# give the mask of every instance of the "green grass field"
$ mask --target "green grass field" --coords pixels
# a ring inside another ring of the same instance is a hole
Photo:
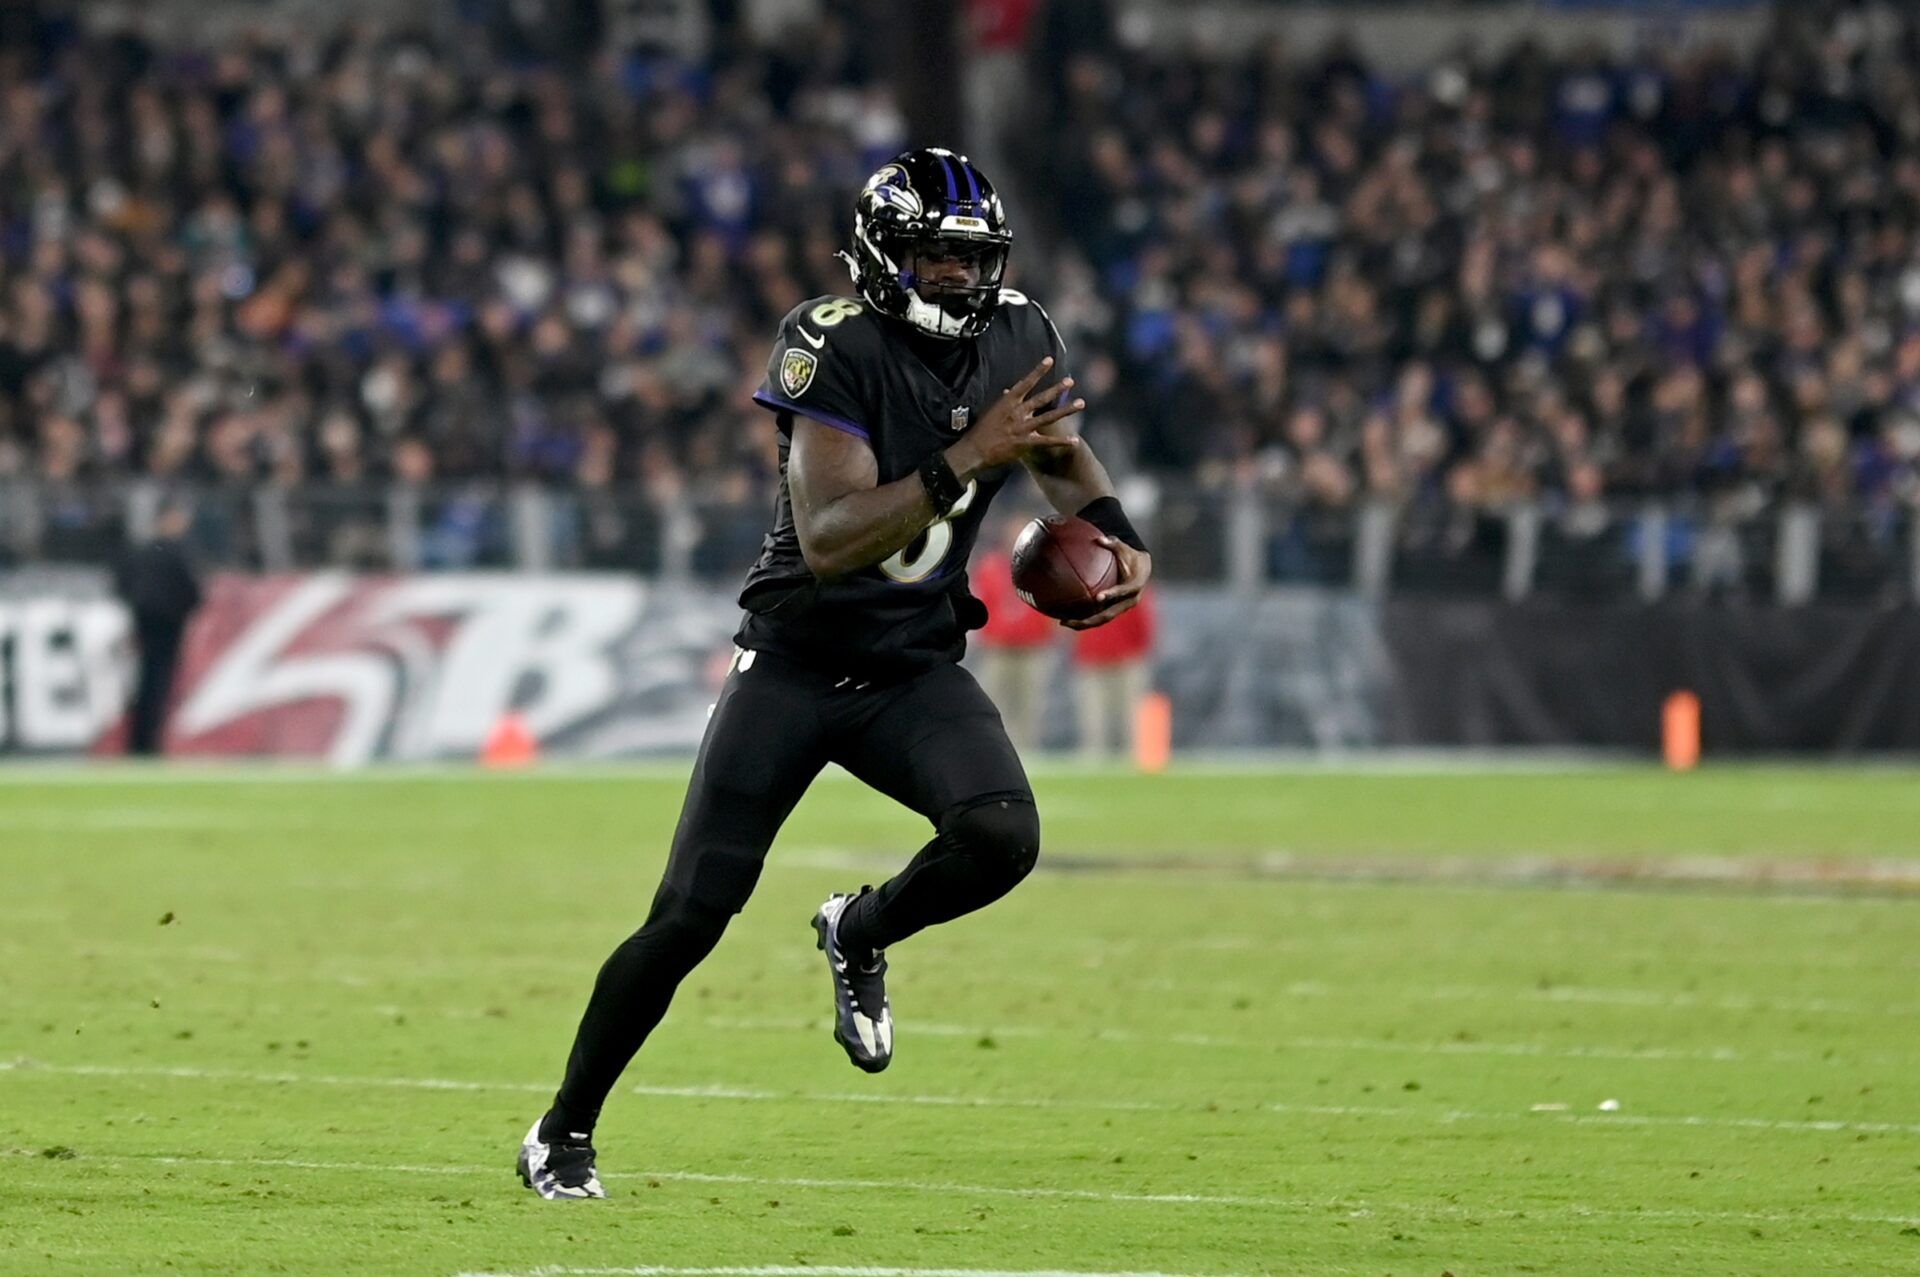
[[[1044,870],[995,908],[916,939],[892,953],[899,1054],[884,1076],[857,1074],[827,1035],[828,984],[805,922],[824,892],[880,877],[923,839],[917,820],[846,780],[823,780],[786,830],[757,896],[630,1072],[599,1128],[607,1203],[542,1203],[512,1175],[516,1142],[550,1094],[594,970],[645,909],[682,785],[673,769],[506,777],[389,774],[361,779],[13,770],[0,792],[0,1273],[422,1274],[764,1269],[1307,1275],[1920,1274],[1920,772],[1752,768],[1674,777],[1635,768],[1557,773],[1040,775]]]

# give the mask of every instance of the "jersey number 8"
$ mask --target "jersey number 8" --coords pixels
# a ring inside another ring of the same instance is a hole
[[[864,308],[861,303],[847,298],[836,298],[822,303],[811,310],[807,317],[819,328],[832,328],[850,317],[860,314]]]
[[[880,571],[892,580],[901,583],[913,583],[926,579],[939,567],[952,548],[954,540],[953,522],[969,509],[977,494],[978,480],[970,480],[964,493],[948,512],[900,551],[879,564]]]

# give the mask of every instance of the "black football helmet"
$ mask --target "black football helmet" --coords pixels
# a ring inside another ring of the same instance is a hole
[[[942,148],[924,148],[903,152],[873,174],[857,198],[851,249],[842,255],[863,298],[876,309],[934,337],[950,339],[974,338],[986,330],[999,304],[1001,285],[1012,239],[999,198],[991,183],[967,158]],[[972,283],[921,281],[916,264],[926,256],[963,259],[978,269]]]

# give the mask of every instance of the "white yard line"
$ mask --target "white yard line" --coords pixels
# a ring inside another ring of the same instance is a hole
[[[1736,856],[1695,853],[1652,853],[1608,856],[1576,852],[1463,855],[1305,853],[1293,848],[1245,849],[1214,854],[1169,855],[1123,845],[1121,850],[1105,854],[1061,852],[1041,856],[1039,870],[1082,877],[1129,876],[1190,884],[1249,882],[1279,885],[1404,887],[1418,890],[1479,892],[1534,889],[1564,892],[1670,891],[1743,894],[1765,899],[1817,903],[1907,900],[1920,892],[1920,860],[1888,855],[1826,858],[1770,853]],[[898,853],[803,847],[782,852],[769,861],[769,869],[885,875],[898,868]]]
[[[385,762],[361,768],[336,768],[312,760],[225,760],[144,762],[120,759],[15,760],[0,770],[0,785],[117,786],[121,785],[374,783],[453,780],[477,782],[687,780],[694,757],[690,754],[623,761],[553,760],[525,770],[489,771],[469,762]],[[1507,751],[1380,749],[1362,752],[1242,751],[1182,754],[1170,774],[1175,777],[1250,777],[1547,775],[1615,772],[1657,774],[1657,764],[1627,752],[1518,750]],[[1083,763],[1074,757],[1038,754],[1026,761],[1031,775],[1136,782],[1141,774],[1131,766]],[[1920,760],[1895,758],[1883,763],[1849,759],[1832,770],[1896,773],[1920,768]],[[852,776],[830,767],[819,778],[827,783],[852,783]],[[1721,770],[1764,771],[1767,765],[1721,765]],[[1797,773],[1817,769],[1796,759],[1785,770]]]
[[[1164,980],[1143,986],[1154,990],[1195,987],[1308,1000],[1332,999],[1349,1005],[1368,999],[1422,1003],[1488,1002],[1518,1004],[1582,1004],[1683,1012],[1714,1011],[1900,1019],[1920,1018],[1920,1003],[1872,1004],[1820,998],[1784,999],[1738,994],[1704,994],[1648,989],[1564,986],[1541,989],[1519,989],[1496,986],[1346,986],[1307,981],[1268,985],[1241,982]],[[478,957],[462,962],[416,962],[403,971],[379,970],[372,974],[338,968],[277,971],[264,969],[265,956],[234,956],[234,951],[109,943],[87,945],[72,955],[80,959],[101,958],[207,962],[231,971],[230,981],[294,986],[321,984],[359,989],[446,978],[470,978],[477,969],[579,975],[592,965],[571,959],[534,957],[522,954]],[[41,943],[0,938],[0,953],[44,951]],[[1210,1035],[1186,1035],[1189,1045],[1214,1045]],[[1023,1035],[1018,1028],[1007,1028],[1007,1036]]]
[[[1450,1003],[1464,1001],[1608,1005],[1655,1010],[1760,1012],[1797,1015],[1812,1014],[1908,1019],[1920,1017],[1920,1003],[1872,1004],[1821,998],[1774,998],[1740,994],[1707,994],[1658,989],[1563,986],[1524,988],[1473,985],[1365,987],[1345,986],[1305,980],[1273,985],[1223,984],[1218,980],[1205,982],[1212,989],[1230,988],[1300,999],[1333,999],[1345,1003],[1385,997],[1417,1002]],[[266,955],[251,955],[235,949],[175,947],[164,942],[152,944],[95,943],[79,948],[74,956],[138,958],[156,962],[187,960],[250,967],[245,978],[280,984],[323,983],[358,988],[423,978],[457,975],[467,977],[478,968],[579,973],[584,967],[578,961],[513,954],[480,955],[457,962],[409,964],[403,974],[388,969],[369,974],[338,968],[272,973],[260,970]],[[0,953],[43,950],[45,943],[22,937],[0,937]],[[1192,1045],[1215,1045],[1207,1035],[1190,1035]],[[1012,1028],[1001,1031],[1012,1037],[1022,1031]],[[1165,987],[1183,987],[1177,982],[1167,982]]]
[[[239,815],[219,811],[153,807],[149,808],[97,808],[85,811],[0,810],[0,830],[50,833],[107,832],[253,831],[304,828],[309,823],[296,812],[279,819],[270,813]]]
[[[1224,1195],[1115,1193],[1083,1189],[996,1186],[941,1182],[784,1177],[642,1169],[622,1172],[618,1183],[625,1185],[651,1180],[680,1183],[887,1192],[911,1191],[943,1196],[1086,1201],[1108,1203],[1243,1207],[1310,1213],[1338,1213],[1353,1219],[1382,1215],[1408,1215],[1430,1219],[1525,1220],[1560,1218],[1827,1225],[1832,1223],[1920,1226],[1920,1215],[1835,1214],[1776,1211],[1698,1211],[1669,1208],[1600,1207],[1582,1203],[1484,1209],[1452,1202],[1413,1203],[1331,1198],[1286,1198]],[[505,1177],[503,1166],[394,1164],[297,1159],[76,1153],[72,1160],[123,1166],[160,1165],[306,1170],[367,1174]],[[35,1158],[42,1156],[32,1149],[0,1149],[0,1156]],[[806,1271],[817,1274],[831,1270],[809,1267]]]
[[[1697,1048],[1572,1045],[1469,1041],[1422,1042],[1387,1039],[1310,1037],[1239,1038],[1219,1035],[1175,1032],[1154,1034],[1118,1029],[1101,1029],[1083,1033],[1053,1031],[1030,1026],[971,1026],[915,1021],[909,1026],[914,1035],[968,1039],[1035,1038],[1264,1051],[1340,1051],[1431,1056],[1475,1056],[1592,1060],[1612,1062],[1698,1062],[1743,1065],[1767,1063],[1825,1063],[1825,1053],[1774,1051],[1756,1056],[1725,1045]],[[824,1033],[831,1029],[830,1021],[742,1017],[710,1017],[700,1022],[706,1027],[727,1031]],[[1909,1068],[1918,1062],[1913,1057],[1847,1056],[1849,1061]],[[481,1011],[450,1010],[440,1013],[450,1019],[478,1019]],[[404,1008],[384,1007],[376,1010],[400,1014]]]
[[[1105,1272],[1081,1270],[1022,1270],[924,1267],[801,1266],[674,1267],[649,1265],[620,1267],[547,1266],[513,1272],[462,1272],[455,1277],[1194,1277],[1198,1275],[1155,1272]]]
[[[20,1076],[53,1075],[169,1079],[278,1085],[282,1084],[377,1089],[401,1089],[480,1092],[519,1092],[538,1093],[552,1090],[552,1086],[543,1084],[406,1077],[350,1076],[289,1071],[265,1071],[199,1068],[191,1066],[126,1066],[87,1064],[59,1065],[17,1060],[0,1062],[0,1072],[10,1072]]]
[[[1304,1209],[1326,1208],[1327,1202],[1229,1195],[1121,1193],[1079,1189],[975,1185],[962,1183],[772,1176],[643,1169],[622,1172],[626,1183],[651,1181],[895,1192],[904,1190],[950,1196],[991,1196],[1121,1203]],[[503,1166],[408,1165],[292,1159],[179,1156],[96,1155],[81,1153],[73,1159],[129,1165],[231,1166],[412,1175],[426,1174],[504,1176]],[[4,1150],[19,1157],[38,1156],[31,1150]]]
[[[1825,1064],[1838,1057],[1852,1063],[1907,1068],[1920,1062],[1915,1057],[1776,1050],[1754,1055],[1729,1046],[1688,1048],[1466,1041],[1425,1042],[1390,1039],[1311,1037],[1238,1038],[1220,1035],[1176,1032],[1152,1034],[1120,1029],[1102,1029],[1078,1033],[1015,1025],[966,1025],[915,1020],[911,1027],[915,1036],[969,1040],[1037,1039],[1199,1047],[1260,1052],[1345,1052],[1418,1056],[1588,1060],[1603,1062],[1680,1062],[1751,1066],[1771,1064]],[[708,1017],[694,1023],[719,1032],[825,1034],[831,1031],[831,1020],[798,1018]],[[357,1009],[384,1019],[441,1019],[463,1023],[505,1019],[503,1011],[472,1007],[411,1006],[381,1002]],[[256,1003],[250,1009],[261,1014],[292,1014],[294,1008]],[[298,1014],[311,1017],[311,1008],[300,1008]]]
[[[523,770],[488,770],[471,763],[389,763],[361,768],[335,768],[311,761],[262,762],[228,761],[147,763],[109,760],[76,763],[69,761],[19,761],[0,768],[0,788],[48,786],[97,787],[141,786],[272,785],[342,785],[442,781],[523,783],[533,781],[584,782],[635,781],[685,781],[691,770],[691,755],[685,760],[637,761],[621,764],[569,763],[549,764]]]
[[[1920,1135],[1920,1123],[1698,1115],[1591,1114],[1423,1109],[1394,1106],[1293,1104],[1284,1101],[1222,1106],[1226,1112],[1261,1111],[1292,1115],[1377,1118],[1443,1124],[1471,1121],[1506,1122],[1553,1122],[1595,1126],[1709,1128],[1784,1132]],[[665,1098],[798,1103],[842,1103],[1002,1109],[1195,1113],[1204,1111],[1201,1105],[1144,1101],[850,1092],[802,1092],[708,1084],[693,1086],[637,1085],[629,1093]],[[0,1061],[0,1073],[124,1077],[377,1089],[544,1093],[552,1087],[532,1082],[475,1081],[432,1078],[356,1076],[279,1071],[268,1072],[172,1066],[59,1065]]]
[[[1819,999],[1773,999],[1740,994],[1709,995],[1651,989],[1620,989],[1568,986],[1518,990],[1491,986],[1439,986],[1403,990],[1412,1000],[1427,1002],[1481,1001],[1566,1003],[1625,1006],[1663,1010],[1716,1010],[1802,1014],[1856,1015],[1883,1018],[1920,1018],[1920,1004],[1875,1005]],[[1291,997],[1352,1001],[1359,992],[1351,988],[1299,980],[1272,990]]]
[[[687,1086],[641,1085],[632,1086],[630,1093],[657,1097],[730,1099],[760,1101],[791,1101],[862,1104],[902,1104],[918,1106],[997,1109],[1084,1110],[1119,1112],[1199,1112],[1198,1106],[1140,1101],[1108,1100],[1061,1100],[1040,1098],[907,1094],[890,1094],[878,1092],[808,1092],[803,1095],[760,1088],[745,1088],[717,1085]]]

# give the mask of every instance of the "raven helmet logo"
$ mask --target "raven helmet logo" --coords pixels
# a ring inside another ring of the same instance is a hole
[[[890,163],[877,172],[868,181],[866,189],[877,202],[898,208],[909,217],[919,217],[925,212],[920,198],[908,183],[906,171],[899,165]]]
[[[789,398],[797,398],[806,392],[814,377],[818,363],[817,358],[810,352],[795,348],[788,348],[782,358],[779,371],[781,388]]]

